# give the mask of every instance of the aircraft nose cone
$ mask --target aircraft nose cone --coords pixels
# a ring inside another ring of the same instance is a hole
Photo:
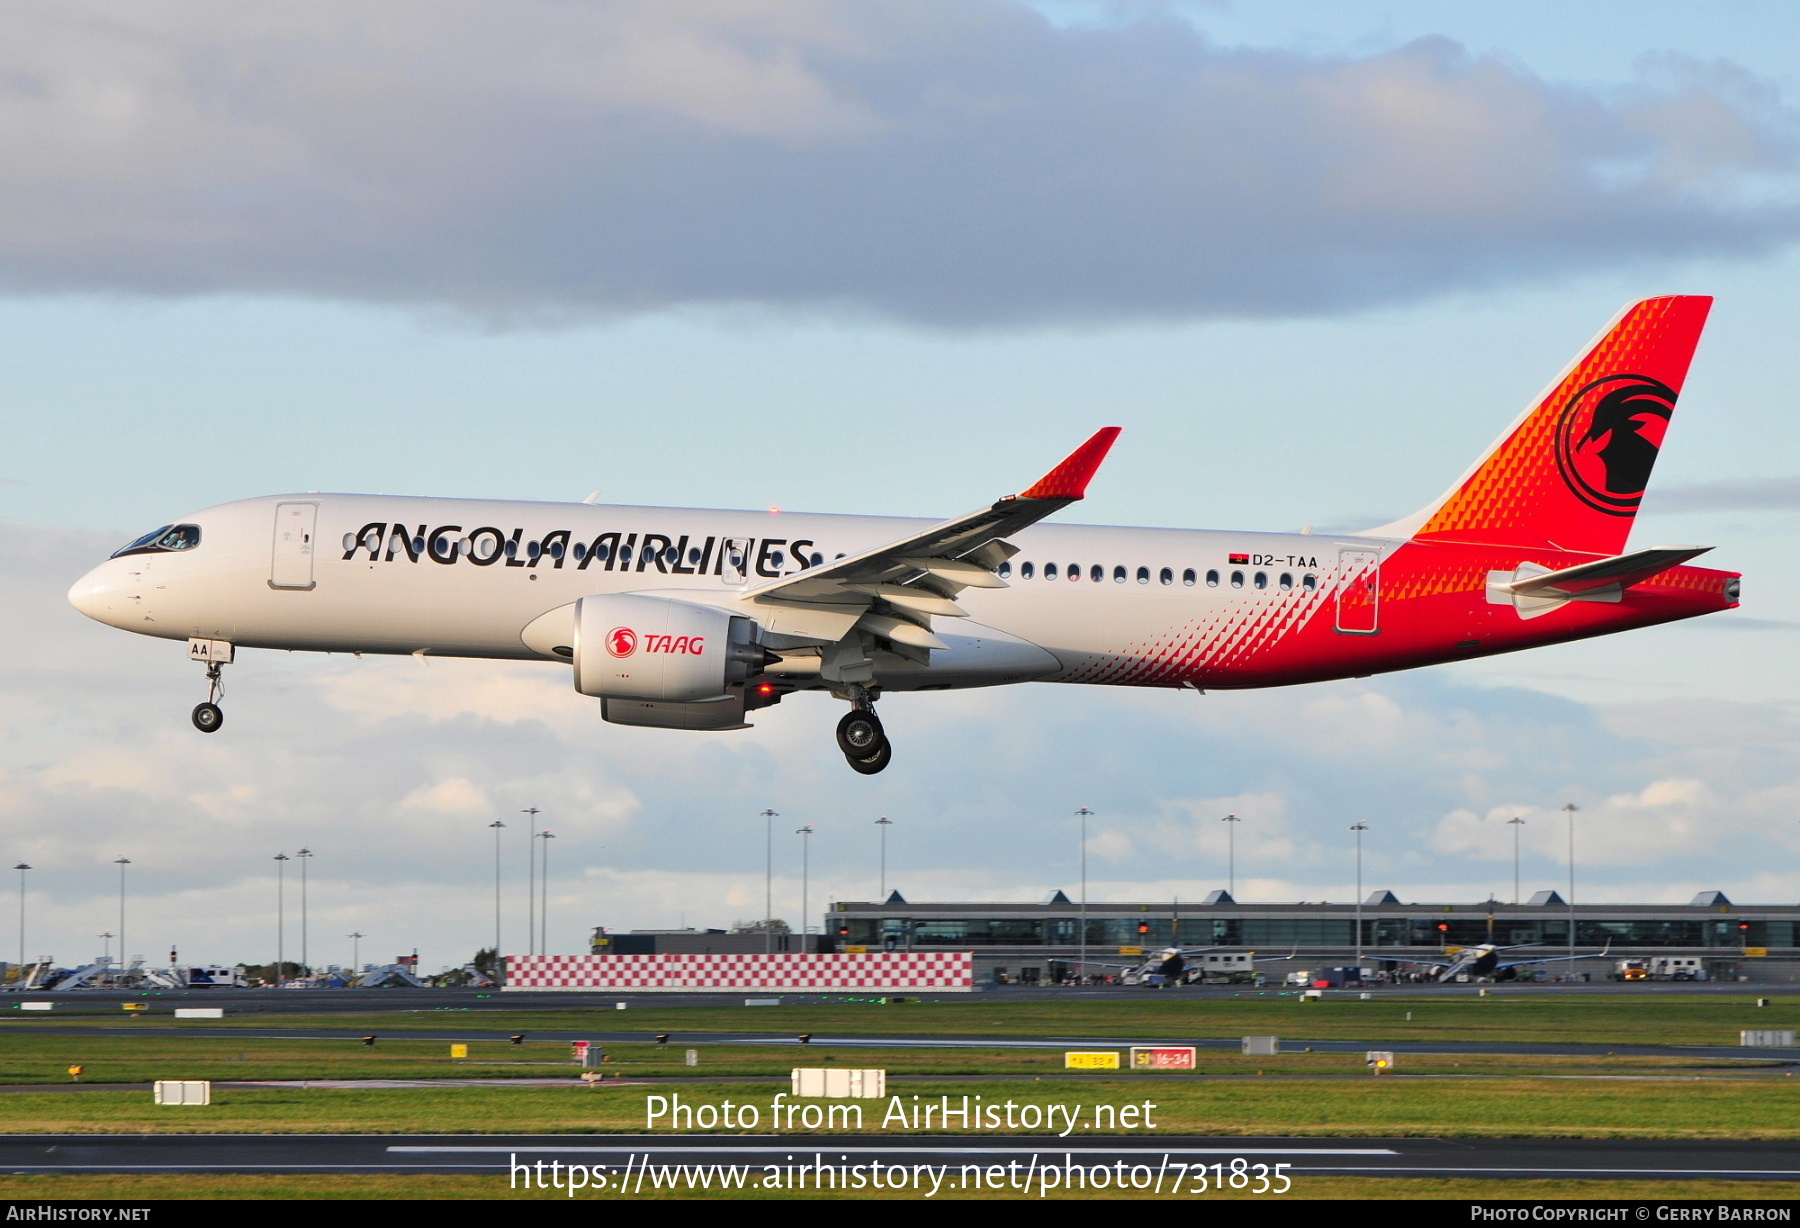
[[[68,593],[68,600],[74,608],[89,618],[110,625],[117,625],[121,600],[119,577],[113,561],[109,560],[86,574],[72,586]]]

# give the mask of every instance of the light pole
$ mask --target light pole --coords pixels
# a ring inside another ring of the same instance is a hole
[[[1513,827],[1514,859],[1514,889],[1512,902],[1516,906],[1520,901],[1520,828],[1527,822],[1520,816],[1516,816],[1507,822]]]
[[[527,926],[528,954],[536,954],[536,854],[537,846],[535,820],[540,811],[537,807],[524,808],[520,813],[528,815],[528,922]]]
[[[348,935],[353,941],[353,956],[351,969],[353,978],[360,973],[360,939],[365,936],[358,931]]]
[[[1234,814],[1229,814],[1220,820],[1228,825],[1228,889],[1227,893],[1235,902],[1235,825],[1242,821],[1240,817]]]
[[[1088,938],[1087,925],[1087,819],[1095,813],[1090,808],[1083,806],[1075,812],[1080,820],[1080,901],[1078,913],[1079,937],[1077,980],[1078,987],[1084,978]]]
[[[301,906],[302,938],[302,958],[300,962],[303,976],[310,976],[311,972],[309,957],[308,930],[308,863],[313,854],[309,848],[303,847],[297,851],[296,857],[300,859],[302,897]]]
[[[806,824],[795,831],[802,839],[803,861],[803,881],[801,953],[807,953],[810,929],[809,916],[809,855],[810,837],[814,831],[813,824]]]
[[[771,808],[766,808],[760,815],[765,818],[765,915],[764,921],[765,937],[765,954],[773,954],[772,919],[772,819],[780,815]]]
[[[274,858],[278,867],[278,957],[276,962],[275,987],[280,988],[283,982],[285,972],[284,929],[284,909],[285,905],[284,888],[285,863],[291,859],[284,853],[279,853]]]
[[[1355,941],[1355,955],[1359,979],[1363,956],[1363,930],[1362,913],[1363,901],[1362,878],[1362,834],[1368,829],[1366,823],[1360,821],[1349,829],[1355,833],[1356,844]]]
[[[880,830],[880,887],[877,901],[885,901],[887,896],[886,879],[886,848],[887,828],[892,825],[892,821],[885,814],[875,821]]]
[[[126,969],[128,958],[126,953],[125,872],[125,867],[131,864],[128,858],[122,856],[113,862],[119,866],[120,881],[119,888],[119,918],[118,931],[120,946],[120,962],[121,974]]]
[[[494,914],[495,926],[494,959],[496,974],[496,985],[500,984],[503,978],[499,974],[503,962],[501,951],[501,832],[506,826],[502,821],[496,820],[488,826],[495,831],[495,895]]]
[[[1575,859],[1574,828],[1575,814],[1579,808],[1571,802],[1562,807],[1568,819],[1568,869],[1569,873],[1568,920],[1569,931],[1568,935],[1570,967],[1569,974],[1572,981],[1574,968],[1576,936],[1575,891]]]
[[[33,868],[29,864],[21,862],[13,867],[19,874],[19,956],[20,978],[24,976],[25,953],[26,949],[26,897],[25,872]]]
[[[554,833],[547,829],[537,834],[542,847],[541,855],[542,863],[542,892],[539,905],[539,915],[540,933],[538,946],[540,954],[548,955],[547,938],[548,886],[548,857],[549,841],[554,839]]]

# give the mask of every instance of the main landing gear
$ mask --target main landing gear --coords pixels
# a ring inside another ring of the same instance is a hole
[[[872,698],[860,693],[853,702],[856,706],[839,721],[836,733],[838,744],[851,768],[861,774],[874,775],[884,770],[892,760],[891,745],[874,710]]]
[[[215,701],[222,696],[221,678],[222,664],[215,661],[209,661],[206,666],[206,674],[208,681],[208,699],[195,707],[190,717],[195,728],[205,733],[216,732],[222,725],[224,717],[221,707]]]

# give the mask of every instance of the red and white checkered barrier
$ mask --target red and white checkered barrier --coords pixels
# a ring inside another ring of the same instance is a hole
[[[930,990],[940,992],[972,992],[974,987],[973,952],[875,952],[864,954],[693,954],[507,956],[504,990],[627,990],[637,992],[690,992],[754,990],[781,990],[801,992]]]

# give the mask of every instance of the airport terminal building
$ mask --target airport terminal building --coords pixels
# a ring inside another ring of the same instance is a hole
[[[1221,890],[1198,902],[1090,903],[1085,908],[1087,957],[1093,974],[1128,965],[1167,946],[1249,949],[1264,957],[1298,954],[1297,965],[1355,966],[1360,924],[1363,968],[1403,973],[1409,961],[1442,960],[1450,949],[1490,943],[1508,947],[1541,946],[1542,952],[1510,951],[1519,958],[1559,955],[1568,948],[1573,921],[1576,955],[1609,955],[1577,965],[1595,981],[1608,976],[1617,960],[1677,957],[1712,980],[1800,982],[1800,950],[1795,947],[1800,905],[1738,905],[1716,891],[1702,892],[1686,904],[1579,904],[1572,908],[1556,891],[1539,892],[1528,903],[1404,903],[1388,891],[1374,891],[1361,903],[1239,903]],[[825,950],[975,951],[977,983],[1050,983],[1071,978],[1082,951],[1082,908],[1058,890],[1039,903],[910,903],[896,890],[883,902],[835,902],[826,916]],[[1290,965],[1264,961],[1264,976],[1279,982]],[[1551,963],[1539,976],[1554,977],[1564,973]]]

